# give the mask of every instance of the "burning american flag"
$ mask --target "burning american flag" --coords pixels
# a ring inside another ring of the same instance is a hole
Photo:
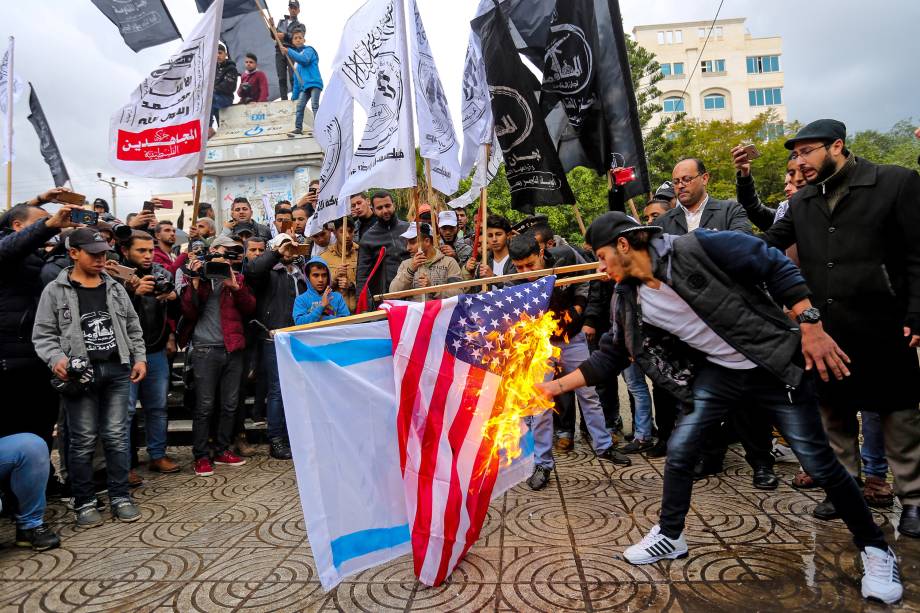
[[[551,368],[547,363],[554,350],[549,340],[557,325],[547,308],[556,277],[548,276],[536,281],[480,294],[472,294],[421,303],[391,302],[387,304],[398,406],[396,426],[416,577],[428,585],[440,585],[479,537],[500,468],[521,452],[518,444],[524,431],[523,418],[549,409],[553,403],[538,395],[533,385],[544,380]]]

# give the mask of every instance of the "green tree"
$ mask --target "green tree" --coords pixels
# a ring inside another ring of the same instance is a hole
[[[888,132],[882,133],[872,130],[858,132],[853,136],[848,138],[848,148],[856,155],[875,163],[900,165],[909,168],[916,168],[920,146],[914,134],[915,127],[912,119],[906,119],[896,123]]]

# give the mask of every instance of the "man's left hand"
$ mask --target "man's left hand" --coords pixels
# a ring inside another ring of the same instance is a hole
[[[143,380],[146,376],[147,372],[147,366],[146,362],[136,362],[133,366],[130,376],[131,383],[138,383]]]
[[[914,348],[920,347],[920,335],[916,334],[911,335],[911,329],[907,327],[904,327],[904,336],[909,339],[909,347]],[[918,133],[920,133],[920,129],[918,129]],[[920,138],[920,134],[918,134],[918,138]]]
[[[230,277],[224,281],[224,285],[229,289],[234,292],[239,290],[240,286],[239,282],[235,273],[231,271]]]
[[[805,359],[805,367],[808,372],[816,368],[822,380],[826,382],[830,381],[829,371],[838,381],[851,374],[846,365],[850,363],[850,358],[824,330],[821,322],[814,324],[802,324],[800,327],[802,331],[802,349]]]

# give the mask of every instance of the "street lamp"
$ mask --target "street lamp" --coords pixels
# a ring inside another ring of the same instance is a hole
[[[97,172],[97,179],[98,181],[109,185],[111,189],[112,208],[111,212],[113,216],[117,217],[116,207],[117,188],[128,188],[128,180],[119,183],[116,177],[111,177],[111,180],[103,179],[101,172]]]

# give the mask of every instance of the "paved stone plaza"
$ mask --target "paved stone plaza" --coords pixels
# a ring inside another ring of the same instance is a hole
[[[190,473],[188,448],[170,450],[184,461],[183,474],[162,476],[144,472],[148,484],[135,492],[144,517],[137,524],[109,524],[83,532],[74,531],[71,515],[60,502],[49,507],[49,520],[63,536],[63,548],[41,554],[12,547],[14,530],[5,523],[0,538],[0,611],[477,611],[785,611],[888,610],[878,605],[864,605],[858,593],[858,558],[841,521],[823,523],[809,516],[819,492],[801,493],[787,485],[797,466],[785,463],[777,467],[784,483],[777,492],[760,492],[750,485],[750,470],[735,450],[729,454],[728,476],[698,483],[686,533],[692,552],[688,559],[635,568],[621,560],[621,549],[639,539],[654,522],[659,506],[663,460],[647,461],[635,455],[634,467],[615,470],[598,463],[579,440],[575,451],[561,457],[551,486],[537,494],[520,485],[492,504],[482,538],[446,584],[433,590],[415,583],[409,556],[351,578],[328,594],[317,583],[291,464],[259,455],[240,468],[218,467],[214,477],[198,478]],[[920,542],[907,539],[897,542],[905,585],[905,601],[893,610],[920,610]],[[897,513],[876,515],[891,538]]]

